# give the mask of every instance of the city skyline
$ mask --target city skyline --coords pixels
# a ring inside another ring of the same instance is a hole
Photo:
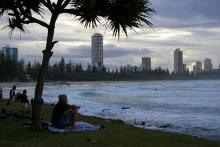
[[[190,66],[198,60],[203,62],[206,57],[212,59],[213,64],[213,68],[218,68],[218,59],[220,55],[220,45],[219,41],[220,35],[220,31],[219,8],[217,7],[220,3],[218,0],[214,0],[210,3],[204,0],[196,1],[187,0],[181,3],[174,0],[168,0],[165,2],[161,0],[152,0],[152,7],[156,9],[157,13],[153,16],[152,20],[154,25],[154,30],[147,27],[136,32],[129,32],[127,39],[123,34],[119,41],[111,35],[113,33],[105,30],[103,26],[99,26],[98,29],[93,30],[85,29],[77,23],[73,23],[66,18],[69,16],[63,16],[59,21],[55,35],[55,39],[60,41],[55,47],[53,61],[58,61],[61,56],[76,62],[80,62],[86,64],[91,62],[90,56],[91,54],[91,35],[96,32],[100,33],[104,35],[104,47],[105,59],[104,64],[108,67],[116,67],[127,64],[140,65],[142,56],[147,56],[152,57],[152,68],[160,66],[164,68],[168,67],[173,72],[173,50],[176,48],[181,48],[184,53],[183,59],[186,64]],[[27,28],[30,31],[21,35],[21,41],[20,38],[20,33],[16,32],[12,37],[12,40],[9,39],[8,34],[9,30],[2,30],[0,36],[0,46],[2,47],[8,44],[19,48],[22,54],[19,56],[28,60],[33,59],[41,59],[42,55],[41,52],[45,47],[45,40],[46,32],[36,25],[32,25]],[[3,28],[7,23],[7,19],[1,18],[0,28]],[[167,11],[168,9],[174,11]]]
[[[103,46],[103,35],[98,33],[94,33],[91,37],[92,38],[91,43],[91,57],[90,55],[91,62],[86,65],[82,65],[84,69],[89,65],[95,66],[98,70],[100,70],[104,67],[108,69],[113,70],[118,69],[124,66],[124,67],[133,68],[138,68],[138,71],[150,71],[156,69],[160,68],[164,69],[168,69],[168,67],[161,68],[163,67],[159,66],[153,69],[152,66],[151,57],[141,57],[141,63],[137,65],[138,64],[127,64],[129,63],[122,64],[118,67],[109,68],[104,65]],[[188,70],[195,73],[202,72],[211,72],[211,71],[216,69],[220,69],[220,63],[218,68],[213,68],[212,59],[208,58],[203,59],[204,62],[195,59],[195,64],[192,64],[192,68],[188,68],[183,59],[184,53],[180,48],[178,48],[174,50],[174,64],[173,62],[174,70],[169,72],[174,72],[175,74],[179,74],[187,72]],[[18,52],[18,48],[10,46],[11,45],[7,45],[1,48],[0,49],[0,63],[4,60],[4,56],[11,59],[16,62],[18,62],[18,57],[19,59]],[[26,65],[28,65],[27,60],[25,64]],[[70,60],[68,61],[70,61],[74,63],[74,61]],[[61,56],[60,60],[63,58]],[[21,59],[25,61],[22,57]],[[80,64],[82,63],[78,63],[76,64]],[[36,62],[36,61],[37,60],[33,61]]]

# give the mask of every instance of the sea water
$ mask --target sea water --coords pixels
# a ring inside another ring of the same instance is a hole
[[[82,114],[95,116],[112,119],[120,119],[129,124],[139,127],[150,129],[182,133],[215,140],[220,140],[220,80],[212,81],[207,81],[156,81],[134,82],[68,82],[46,83],[43,94],[43,98],[46,103],[56,103],[58,99],[58,94],[67,94],[70,104],[75,104],[82,107],[78,110]],[[27,89],[29,99],[33,98],[34,92],[34,84],[19,84],[16,90],[22,92],[23,89]],[[11,86],[8,82],[7,84],[0,84],[4,91],[4,96],[7,97]]]

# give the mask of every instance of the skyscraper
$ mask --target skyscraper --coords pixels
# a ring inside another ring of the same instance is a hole
[[[193,67],[193,71],[195,75],[196,74],[202,72],[202,63],[200,61],[196,61],[196,63]]]
[[[175,50],[174,53],[174,73],[182,73],[183,71],[183,53],[179,48]]]
[[[99,70],[101,70],[103,67],[103,36],[101,34],[95,33],[92,37],[92,62],[93,66],[94,66]]]
[[[9,59],[13,61],[18,62],[18,48],[7,46],[2,48],[4,56],[5,56],[5,59]]]
[[[207,58],[206,58],[204,62],[204,70],[205,72],[209,72],[212,71],[213,66],[212,63],[211,59]]]
[[[186,64],[183,64],[183,73],[186,73],[187,72],[187,68]]]
[[[142,57],[142,71],[150,71],[151,69],[151,58],[147,57]]]

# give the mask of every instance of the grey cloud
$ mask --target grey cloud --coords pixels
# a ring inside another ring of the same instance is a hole
[[[184,37],[160,40],[156,40],[146,38],[146,40],[140,37],[147,37],[142,33],[148,33],[146,32],[135,34],[135,33],[128,33],[131,38],[121,39],[117,46],[111,45],[105,45],[104,50],[104,55],[109,64],[116,65],[125,64],[130,62],[137,57],[147,56],[151,56],[158,59],[158,62],[152,63],[157,65],[168,66],[168,60],[173,61],[173,51],[176,47],[180,47],[182,49],[188,48],[192,52],[193,56],[189,55],[190,60],[186,61],[188,63],[192,62],[194,58],[201,58],[219,56],[219,42],[217,41],[219,37],[219,31],[215,32],[209,30],[209,28],[220,28],[220,0],[151,0],[153,9],[154,7],[158,13],[152,16],[152,20],[155,25],[155,28],[161,28],[179,30],[186,30],[192,33],[192,35],[188,37]],[[86,30],[77,26],[72,28],[68,23],[58,24],[57,31],[54,38],[61,41],[55,48],[52,62],[59,61],[60,57],[63,56],[68,60],[70,59],[75,62],[83,62],[88,63],[91,59],[91,47],[89,46],[91,39],[91,35],[94,31]],[[45,46],[43,43],[39,44],[39,41],[45,41],[46,37],[45,31],[38,28],[33,25],[28,28],[29,32],[23,34],[20,42],[20,34],[17,33],[13,36],[13,40],[9,40],[7,34],[8,32],[4,30],[0,32],[0,46],[8,44],[12,46],[16,46],[19,48],[24,49],[24,53],[20,57],[30,60],[37,59],[42,60],[41,49]],[[105,35],[105,41],[109,44],[117,44],[112,39],[107,32]],[[0,28],[6,24],[7,20],[8,19],[0,17]],[[77,45],[87,45],[77,47],[67,48],[78,42],[81,42]],[[102,27],[97,29],[101,33],[105,31]],[[137,37],[132,37],[133,34]],[[28,51],[29,48],[33,50]],[[214,64],[217,64],[216,60]],[[35,51],[35,55],[33,55]]]
[[[122,48],[116,47],[112,45],[107,46],[105,47],[106,51],[105,49],[104,54],[105,54],[107,58],[119,57],[130,56],[128,55],[137,56],[146,56],[152,54],[152,51],[148,50],[150,49],[144,48],[139,49],[135,48],[130,48],[132,49],[126,48]]]
[[[220,26],[219,19],[220,21],[220,11],[219,7],[220,5],[220,1],[218,0],[183,0],[185,1],[179,0],[165,0],[167,1],[161,0],[152,0],[152,7],[156,9],[157,11],[156,18],[168,19],[176,19],[176,21],[166,21],[168,22],[161,20],[161,21],[156,19],[156,26],[169,27],[177,27],[175,28],[182,27],[199,27],[197,26],[209,27]]]
[[[180,19],[186,18],[203,17],[211,19],[219,19],[220,17],[219,15],[220,11],[219,7],[220,3],[220,1],[218,0],[175,0],[165,0],[167,1],[161,0],[152,0],[152,4],[155,9],[157,10],[159,15],[167,17],[182,18]]]
[[[138,48],[125,48],[117,47],[113,45],[107,45],[105,46],[104,47],[104,58],[116,58],[128,56],[146,56],[152,54],[152,51],[151,51],[146,48],[136,49]],[[71,48],[67,49],[68,52],[64,54],[64,53],[57,52],[54,56],[54,57],[63,56],[69,58],[91,58],[91,47],[89,46],[78,46],[80,47]]]

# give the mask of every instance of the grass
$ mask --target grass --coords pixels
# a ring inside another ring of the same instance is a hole
[[[195,137],[179,134],[148,130],[143,129],[124,124],[121,120],[106,120],[101,118],[86,116],[79,116],[78,120],[86,121],[94,124],[103,125],[107,128],[99,131],[80,133],[73,132],[69,133],[61,134],[56,134],[52,133],[45,129],[39,132],[34,132],[31,130],[22,126],[26,119],[10,117],[6,119],[0,119],[0,147],[61,147],[59,146],[68,147],[220,147],[220,141],[212,141]],[[44,117],[44,121],[50,121],[50,115],[52,110],[52,106],[44,106],[42,112]],[[0,102],[0,108],[5,108],[17,110],[23,109],[19,103],[14,103],[10,106],[6,106],[5,102]]]

